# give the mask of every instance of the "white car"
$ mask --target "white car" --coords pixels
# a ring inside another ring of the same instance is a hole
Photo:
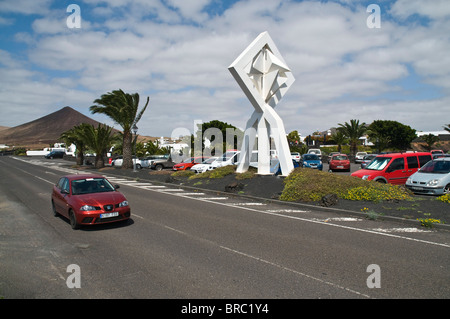
[[[415,193],[422,194],[437,195],[450,194],[450,157],[444,157],[432,160],[428,162],[415,173],[410,176],[407,180],[405,186]]]
[[[307,153],[308,154],[314,154],[318,156],[320,160],[322,157],[322,153],[320,149],[309,149]]]
[[[112,166],[121,167],[123,162],[123,156],[119,156],[111,162],[111,164]],[[140,159],[139,159],[134,156],[133,157],[133,164],[136,164],[136,169],[140,169],[142,168],[142,164]]]
[[[238,161],[238,159],[240,152],[238,151],[227,151],[219,158],[211,164],[211,168],[213,169],[229,165],[236,165]]]
[[[292,159],[299,163],[300,163],[301,157],[300,153],[296,152],[292,152],[291,155]]]
[[[365,156],[368,155],[367,152],[357,152],[355,156],[355,163],[361,163]]]
[[[194,171],[196,173],[202,173],[212,169],[211,164],[219,158],[217,157],[211,157],[199,164],[197,164],[191,167],[190,170]]]

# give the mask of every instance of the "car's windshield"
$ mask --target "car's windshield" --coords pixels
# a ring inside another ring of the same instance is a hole
[[[72,188],[72,194],[75,195],[88,194],[93,193],[108,192],[115,191],[115,189],[106,179],[102,178],[85,178],[87,179],[74,180],[71,182]]]
[[[202,164],[210,164],[214,162],[216,159],[217,161],[217,157],[213,157],[211,158],[210,158],[202,162]]]
[[[195,159],[192,157],[186,159],[181,163],[190,163]]]
[[[304,160],[319,160],[319,157],[317,155],[313,154],[305,154],[303,157]]]
[[[373,170],[383,170],[389,162],[391,159],[391,157],[376,157],[376,158],[372,160],[366,168],[366,169]]]
[[[419,171],[421,173],[445,174],[446,174],[450,173],[450,161],[430,161],[424,165]]]
[[[221,161],[226,161],[233,157],[236,153],[234,152],[225,152],[222,156]]]
[[[346,156],[342,155],[336,155],[338,156],[334,156],[333,155],[332,160],[348,160],[348,158]]]

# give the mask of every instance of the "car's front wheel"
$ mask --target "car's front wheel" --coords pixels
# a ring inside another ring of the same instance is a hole
[[[79,225],[76,219],[75,212],[74,214],[73,210],[70,210],[69,213],[70,224],[73,230],[74,229],[78,229],[79,227]]]
[[[51,201],[53,214],[56,218],[58,216],[59,214],[56,210],[55,205],[53,200]]]
[[[447,184],[444,188],[443,193],[446,194],[450,194],[450,184]]]

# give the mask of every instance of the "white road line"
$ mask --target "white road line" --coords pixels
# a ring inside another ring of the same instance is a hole
[[[311,212],[307,210],[303,210],[287,209],[277,209],[275,210],[266,210],[266,212],[279,213],[285,212],[286,213],[302,213]]]
[[[271,262],[261,258],[241,252],[240,251],[223,246],[218,246],[221,248],[230,252],[241,255],[272,266],[276,267],[283,270],[308,278],[333,287],[347,291],[354,294],[362,296],[368,298],[372,298],[367,295],[351,289],[344,287],[328,281],[323,280],[299,271],[285,267],[279,264]]]
[[[242,203],[232,203],[229,205],[236,206],[263,206],[268,204],[262,203],[251,202],[245,203],[246,202]]]
[[[372,230],[380,232],[391,233],[395,232],[402,233],[409,233],[428,232],[434,232],[430,230],[424,230],[412,227],[410,228],[390,228],[386,229],[380,228],[372,229]]]

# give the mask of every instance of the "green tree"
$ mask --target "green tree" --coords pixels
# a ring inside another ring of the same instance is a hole
[[[431,151],[431,148],[432,150],[434,144],[440,140],[439,137],[432,134],[427,134],[429,135],[423,135],[422,138],[425,141],[426,145],[424,146],[427,151]]]
[[[196,139],[194,143],[202,143],[201,149],[203,154],[205,147],[205,138],[210,139],[211,143],[210,149],[220,150],[223,154],[228,148],[238,149],[243,136],[243,132],[232,125],[225,122],[223,122],[216,120],[200,124],[197,124],[198,130]],[[202,139],[200,142],[198,139],[200,136],[200,131]],[[227,137],[230,138],[230,141],[227,141]],[[217,135],[221,134],[221,138]],[[231,141],[232,136],[233,140]]]
[[[116,123],[122,127],[123,131],[123,163],[122,168],[129,169],[133,167],[132,156],[132,130],[141,118],[149,103],[149,97],[148,97],[145,105],[142,110],[138,112],[140,99],[138,93],[130,94],[126,93],[119,89],[102,95],[100,99],[95,100],[96,105],[92,105],[89,110],[93,113],[101,113],[106,115],[112,119]]]
[[[340,152],[341,152],[342,148],[342,145],[348,142],[347,138],[346,137],[342,131],[338,129],[331,137],[331,138],[338,146],[337,151]]]
[[[110,149],[114,142],[114,137],[112,133],[112,127],[100,123],[96,129],[93,125],[89,125],[83,133],[83,138],[87,147],[88,147],[94,151],[96,155],[95,158],[95,167],[100,168],[104,167],[105,159],[107,151]]]
[[[337,129],[340,130],[344,136],[348,138],[350,143],[350,155],[355,156],[357,149],[359,138],[363,136],[367,130],[367,128],[366,123],[359,123],[359,120],[354,119],[350,119],[350,123],[338,124],[340,127]]]
[[[82,165],[84,161],[84,155],[86,148],[85,138],[84,138],[86,130],[88,129],[90,125],[85,123],[82,123],[66,131],[61,134],[60,139],[63,140],[66,145],[74,144],[76,148],[76,159],[77,165]]]
[[[410,147],[411,142],[416,138],[416,131],[410,127],[396,121],[388,120],[376,120],[369,125],[368,130],[368,134],[371,141],[376,143],[380,151],[389,148],[395,150],[405,150]]]

